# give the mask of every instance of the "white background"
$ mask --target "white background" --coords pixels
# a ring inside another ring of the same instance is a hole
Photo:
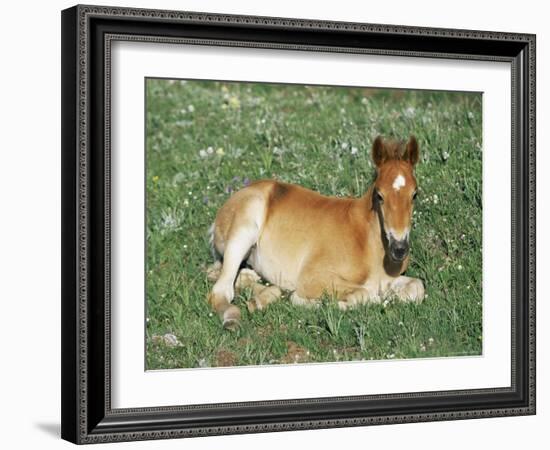
[[[2,369],[0,373],[1,423],[0,442],[4,448],[69,448],[69,444],[59,440],[60,354],[60,9],[71,6],[71,2],[54,0],[49,2],[13,2],[3,7],[1,88],[1,109],[0,196],[2,209],[0,237],[2,285]],[[116,444],[120,448],[206,448],[222,446],[227,449],[296,447],[305,445],[331,449],[345,441],[348,446],[437,449],[454,449],[491,447],[502,449],[524,447],[542,448],[541,440],[547,437],[545,425],[549,422],[550,392],[547,386],[549,353],[547,345],[550,335],[545,323],[550,319],[548,304],[544,301],[550,291],[542,284],[550,263],[543,257],[550,249],[543,232],[550,227],[549,209],[538,201],[539,256],[537,273],[540,280],[538,292],[538,416],[390,426],[205,438],[191,440]],[[537,33],[538,115],[538,199],[548,196],[544,170],[550,166],[548,127],[542,126],[550,121],[550,91],[543,81],[550,77],[548,50],[550,34],[543,2],[483,2],[467,0],[445,4],[423,1],[355,2],[351,1],[301,2],[280,0],[276,2],[194,0],[122,1],[111,0],[106,4],[234,13],[463,28]]]

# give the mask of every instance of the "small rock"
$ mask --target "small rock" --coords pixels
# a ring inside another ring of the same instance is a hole
[[[170,347],[175,347],[181,345],[177,338],[174,334],[168,333],[167,333],[163,336],[164,344]]]
[[[175,335],[170,333],[166,333],[165,335],[161,336],[157,335],[153,335],[151,339],[152,343],[156,345],[164,344],[165,345],[169,347],[175,347],[183,345],[180,343]]]

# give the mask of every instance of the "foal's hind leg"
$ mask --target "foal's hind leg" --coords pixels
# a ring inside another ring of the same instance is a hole
[[[276,285],[267,286],[259,282],[261,278],[253,269],[245,268],[240,270],[234,285],[237,294],[249,289],[252,295],[250,300],[247,303],[248,310],[252,312],[265,309],[270,304],[280,299],[282,295],[281,289]],[[222,265],[220,261],[216,261],[206,269],[207,278],[214,283],[220,277]]]
[[[240,311],[236,306],[230,304],[234,297],[234,282],[241,263],[257,240],[259,233],[258,226],[252,221],[246,220],[233,223],[229,234],[224,243],[223,262],[219,277],[214,285],[210,294],[208,300],[223,321],[223,326],[228,329],[234,329],[239,326],[240,318]]]
[[[207,279],[212,282],[216,282],[219,278],[221,273],[222,265],[221,261],[218,260],[206,268],[206,271]]]
[[[266,286],[260,283],[260,277],[253,269],[242,269],[237,277],[235,284],[235,289],[239,292],[247,289],[251,291],[251,299],[247,303],[248,310],[252,312],[265,309],[268,305],[280,299],[282,295],[282,292],[280,288],[276,286]]]

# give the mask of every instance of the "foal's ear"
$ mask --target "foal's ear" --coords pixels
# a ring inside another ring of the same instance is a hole
[[[402,159],[409,162],[413,166],[418,162],[419,158],[419,147],[416,139],[414,135],[411,135],[407,143],[406,148],[403,154]]]
[[[386,157],[386,153],[383,139],[380,135],[376,137],[373,143],[372,150],[372,158],[377,168],[383,163]]]

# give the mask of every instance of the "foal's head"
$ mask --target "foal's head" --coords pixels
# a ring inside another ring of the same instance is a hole
[[[378,135],[373,144],[372,157],[377,169],[377,175],[373,190],[373,207],[377,211],[382,230],[382,236],[390,258],[397,262],[403,261],[409,253],[409,235],[412,223],[413,202],[416,197],[417,185],[413,169],[419,158],[419,148],[415,137],[411,136],[407,143],[390,140],[384,140]]]

